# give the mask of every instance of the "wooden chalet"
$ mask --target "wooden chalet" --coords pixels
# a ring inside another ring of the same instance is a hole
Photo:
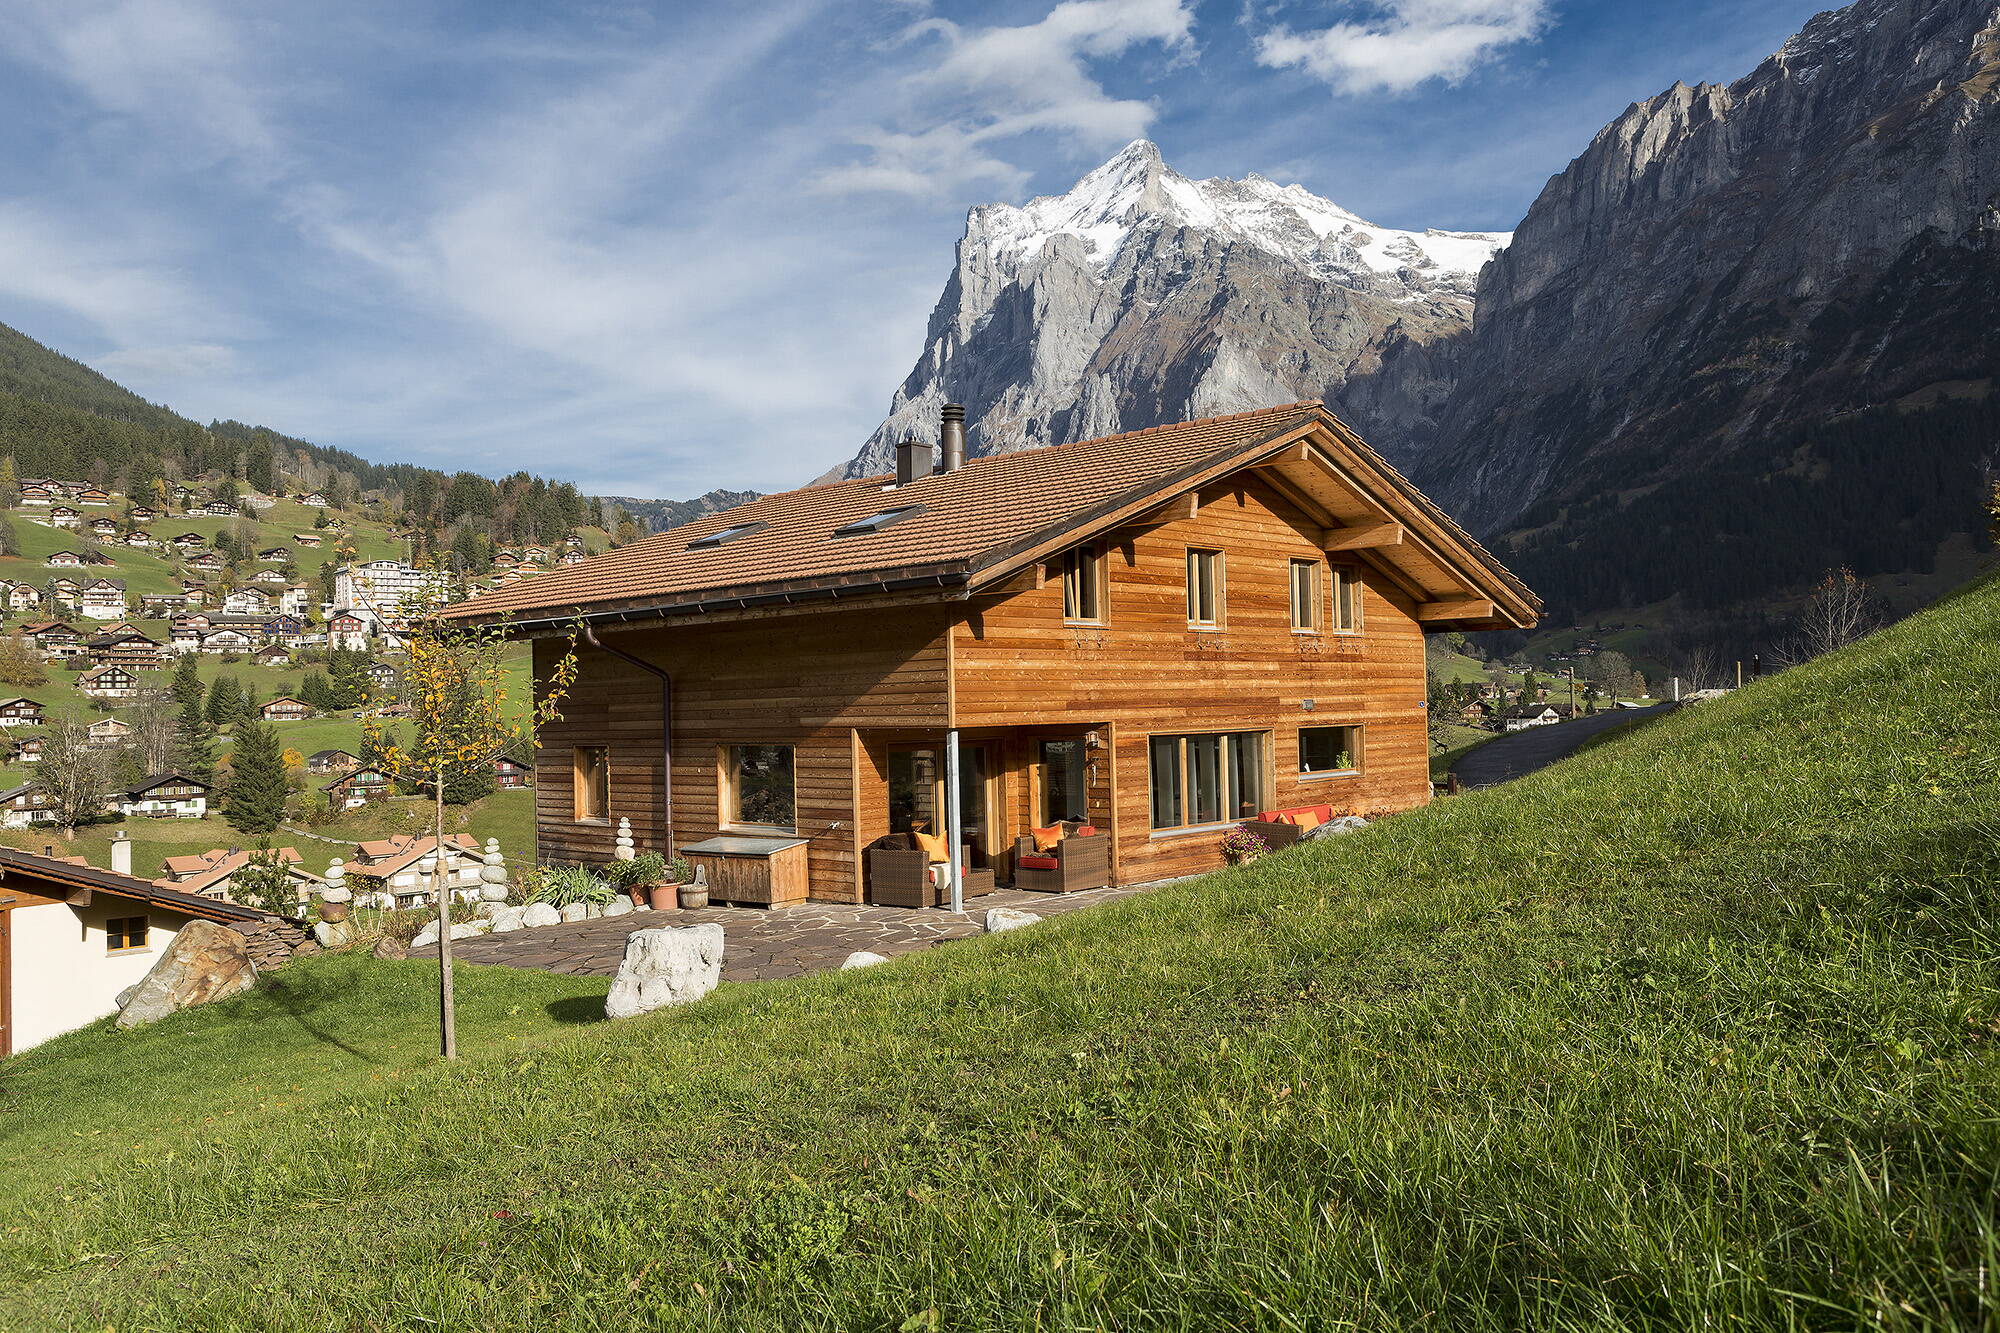
[[[317,775],[345,773],[361,766],[358,757],[349,752],[338,749],[323,749],[307,757],[306,766],[308,772]]]
[[[55,822],[60,816],[54,797],[38,783],[28,782],[0,792],[0,827],[25,828],[37,823]]]
[[[263,703],[259,709],[260,717],[266,722],[296,721],[308,719],[317,713],[313,706],[302,700],[288,696],[281,696]]]
[[[162,644],[137,631],[129,631],[108,634],[87,640],[84,645],[84,654],[99,666],[112,665],[145,668],[159,666],[164,659],[167,650]]]
[[[293,539],[298,545],[308,548],[317,548],[322,545],[323,539],[320,535],[308,533],[293,534]]]
[[[91,520],[87,526],[89,531],[101,538],[115,538],[121,534],[121,526],[117,520],[109,516],[100,516]]]
[[[135,524],[154,522],[161,516],[160,511],[145,505],[133,506],[128,515],[129,521]]]
[[[172,538],[170,544],[184,551],[196,551],[204,549],[207,544],[207,538],[201,533],[193,531],[188,531],[179,534]]]
[[[148,776],[130,788],[108,794],[105,802],[109,810],[127,817],[198,819],[206,814],[210,787],[206,784],[178,773],[166,772]]]
[[[321,787],[329,802],[335,810],[357,808],[372,801],[386,800],[395,794],[393,780],[382,770],[370,767],[355,767]]]
[[[76,503],[86,506],[101,507],[110,505],[113,498],[112,494],[102,488],[94,486],[86,486],[77,490],[72,496]]]
[[[67,505],[57,504],[49,507],[47,521],[52,526],[67,528],[75,528],[81,525],[82,517],[80,511]]]
[[[121,744],[131,736],[133,729],[131,725],[115,717],[109,717],[89,724],[86,730],[88,744],[102,748],[108,748]]]
[[[126,584],[121,580],[106,578],[96,578],[84,582],[79,595],[79,611],[84,617],[99,619],[123,619],[129,612]]]
[[[45,719],[44,705],[35,700],[23,696],[0,700],[0,727],[11,728],[41,725]]]
[[[93,698],[128,698],[138,693],[138,679],[131,671],[120,665],[108,664],[89,669],[77,677],[76,690]]]
[[[79,552],[67,550],[61,550],[52,553],[46,557],[44,562],[47,566],[57,568],[80,568],[84,563],[83,557]]]
[[[221,570],[225,567],[225,563],[221,556],[212,551],[207,551],[191,557],[187,562],[189,568],[209,572],[216,572]]]
[[[5,588],[5,602],[7,610],[11,612],[32,611],[40,607],[42,599],[40,590],[28,582],[9,582]]]
[[[23,480],[17,488],[18,504],[25,506],[45,507],[53,505],[60,496],[48,483]]]
[[[497,755],[493,761],[493,770],[497,787],[504,789],[519,789],[528,786],[532,777],[532,765],[506,755]]]
[[[24,624],[19,632],[34,643],[46,655],[53,657],[69,656],[80,652],[84,635],[63,621],[42,621]]]
[[[544,677],[581,621],[580,677],[536,751],[538,849],[545,858],[608,861],[621,817],[644,846],[738,859],[804,859],[803,893],[835,901],[904,901],[900,864],[878,857],[921,833],[945,839],[919,851],[973,879],[1073,888],[1075,879],[1021,873],[1051,830],[1104,839],[1102,880],[1136,884],[1221,866],[1221,839],[1238,821],[1303,809],[1375,814],[1424,804],[1430,797],[1423,647],[1427,632],[1531,627],[1540,611],[1534,594],[1318,403],[1302,403],[963,462],[962,411],[946,410],[942,466],[932,471],[929,445],[904,445],[897,473],[771,495],[444,610],[450,621],[497,624],[533,641],[537,672]]]

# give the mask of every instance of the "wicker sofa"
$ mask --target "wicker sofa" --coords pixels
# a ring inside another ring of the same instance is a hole
[[[1017,838],[1014,851],[1014,887],[1028,891],[1062,893],[1107,886],[1110,882],[1110,838],[1091,825],[1066,826],[1066,835],[1049,850],[1039,849],[1032,835]]]
[[[919,908],[939,906],[949,901],[949,888],[932,883],[929,858],[908,833],[886,835],[870,844],[865,853],[869,902],[879,905]],[[978,869],[967,866],[962,869],[963,896],[967,898],[982,896],[995,890],[995,875],[991,869]]]
[[[1330,822],[1335,816],[1332,806],[1323,804],[1260,812],[1255,819],[1244,821],[1241,827],[1257,835],[1273,850],[1292,845],[1299,841],[1310,827]],[[1308,814],[1316,817],[1311,825],[1301,822],[1300,816]]]

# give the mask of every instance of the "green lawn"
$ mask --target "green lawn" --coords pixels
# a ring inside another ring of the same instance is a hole
[[[1850,650],[1645,727],[1519,781],[1124,902],[853,973],[727,987],[695,1007],[591,1024],[602,982],[482,968],[461,973],[467,1060],[447,1068],[416,1057],[433,1038],[425,967],[329,957],[296,962],[254,994],[121,1036],[95,1027],[0,1067],[10,1184],[0,1222],[0,1324],[13,1329],[1517,1329],[1943,1329],[1999,1324],[2000,1070],[2000,702],[1989,658],[2000,633],[2000,582],[1989,582]]]

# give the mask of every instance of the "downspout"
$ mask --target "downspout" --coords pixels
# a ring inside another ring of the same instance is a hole
[[[589,622],[584,621],[581,628],[582,638],[591,646],[657,677],[661,684],[662,735],[661,746],[662,853],[671,863],[674,853],[672,802],[672,766],[673,752],[671,737],[673,691],[671,674],[663,668],[625,651],[602,642]]]

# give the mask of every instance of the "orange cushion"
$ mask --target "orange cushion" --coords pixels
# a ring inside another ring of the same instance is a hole
[[[941,835],[934,835],[914,831],[912,835],[919,849],[925,853],[927,861],[931,863],[948,863],[949,857],[945,838]]]
[[[1038,851],[1050,851],[1065,837],[1065,830],[1060,823],[1043,828],[1030,828],[1030,834]]]
[[[1313,809],[1301,809],[1292,821],[1303,829],[1309,831],[1319,826],[1324,822]]]

